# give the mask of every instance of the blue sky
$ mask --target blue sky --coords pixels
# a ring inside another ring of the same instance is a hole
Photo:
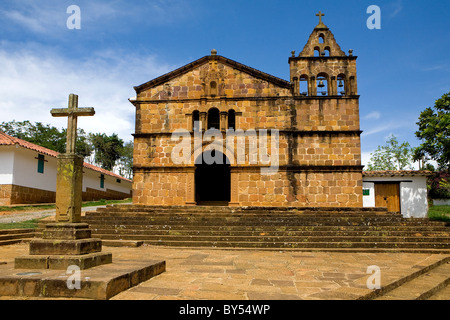
[[[184,0],[1,0],[0,9],[0,121],[23,120],[39,121],[61,127],[66,125],[64,119],[50,117],[50,108],[67,106],[67,98],[70,93],[79,94],[80,107],[95,107],[96,117],[79,119],[79,126],[90,132],[118,133],[125,141],[131,140],[134,129],[134,108],[127,99],[134,96],[133,87],[206,55],[215,47],[219,54],[289,81],[288,58],[292,50],[301,51],[318,20],[315,14],[320,10],[325,13],[323,21],[331,30],[342,49],[346,52],[351,48],[358,57],[357,64],[362,138],[363,163],[367,163],[370,154],[392,134],[414,146],[420,144],[414,134],[419,113],[450,89],[450,21],[449,17],[450,1],[384,0],[301,1],[297,0],[230,0],[224,1]],[[69,30],[66,24],[68,17],[67,8],[71,5],[78,5],[81,11],[81,29]],[[366,22],[370,15],[366,10],[372,4],[381,8],[381,29],[368,30]]]

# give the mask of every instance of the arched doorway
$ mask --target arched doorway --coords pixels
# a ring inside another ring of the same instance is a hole
[[[196,162],[195,179],[195,194],[197,205],[227,205],[230,200],[230,191],[231,187],[230,174],[230,166],[227,157],[221,152],[214,150],[204,151],[201,156],[201,162],[198,158]],[[212,163],[211,159],[217,160]]]

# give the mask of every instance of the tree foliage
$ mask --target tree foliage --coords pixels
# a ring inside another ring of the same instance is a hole
[[[66,149],[67,132],[66,129],[59,130],[58,128],[48,125],[50,124],[45,125],[40,122],[32,123],[28,120],[20,122],[13,121],[7,122],[2,122],[0,125],[0,130],[9,135],[32,143],[55,151],[60,153],[64,153]],[[87,139],[87,136],[84,130],[78,128],[78,132],[76,146],[76,153],[84,157],[90,154],[92,150]]]
[[[370,161],[366,170],[370,171],[379,170],[403,170],[412,169],[413,157],[413,151],[408,142],[404,142],[400,144],[395,136],[391,135],[384,146],[378,146],[377,150],[373,153],[371,153],[371,157]]]
[[[82,129],[78,128],[76,147],[76,153],[85,158],[91,155],[95,151],[95,164],[109,171],[112,171],[117,162],[119,174],[128,178],[132,178],[133,154],[133,141],[125,143],[115,133],[110,136],[104,134],[88,134]],[[42,146],[63,154],[66,150],[67,130],[54,127],[49,125],[45,125],[39,122],[33,123],[27,120],[20,122],[13,121],[7,122],[0,123],[0,130],[11,136]]]
[[[89,136],[95,152],[95,162],[104,169],[108,170],[112,170],[115,165],[117,160],[121,157],[121,151],[124,146],[123,140],[119,138],[117,134],[113,133],[110,137],[103,133],[92,134],[92,132]]]
[[[429,191],[428,196],[433,199],[450,199],[450,173],[443,171],[441,172],[436,172],[428,178],[428,185]]]
[[[120,175],[131,179],[133,175],[133,152],[134,146],[132,141],[129,141],[124,144],[120,151],[120,157],[118,160],[118,170]]]
[[[439,99],[435,101],[435,106],[427,108],[421,112],[417,124],[419,128],[415,135],[422,141],[422,144],[415,150],[414,159],[419,159],[423,158],[427,155],[438,163],[440,170],[450,170],[450,92],[445,94]]]

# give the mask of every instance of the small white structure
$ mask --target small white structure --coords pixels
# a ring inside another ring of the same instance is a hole
[[[0,131],[0,205],[22,204],[33,203],[54,203],[56,194],[57,152],[8,135]],[[104,199],[122,199],[131,197],[131,193],[132,181],[124,178],[114,173],[92,165],[84,163],[83,186],[83,200],[86,201]]]
[[[428,211],[427,188],[427,176],[432,173],[428,171],[417,171],[403,170],[399,171],[363,171],[363,207],[387,207],[390,212],[400,212],[405,217],[409,217],[422,218],[427,217]]]

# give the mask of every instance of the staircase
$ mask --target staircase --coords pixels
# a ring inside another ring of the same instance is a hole
[[[6,229],[4,230],[0,230],[0,246],[3,245],[7,245],[22,242],[27,242],[31,240],[31,239],[35,237],[35,229]]]
[[[138,241],[150,245],[193,247],[241,248],[351,251],[394,251],[432,252],[450,253],[450,228],[446,223],[431,221],[427,219],[406,219],[397,213],[389,213],[386,209],[376,208],[323,208],[243,207],[235,208],[223,206],[164,207],[131,205],[114,205],[87,212],[82,221],[90,225],[93,237],[102,238],[105,242]]]
[[[419,270],[384,287],[374,291],[360,298],[360,300],[450,300],[450,255],[429,266]]]

